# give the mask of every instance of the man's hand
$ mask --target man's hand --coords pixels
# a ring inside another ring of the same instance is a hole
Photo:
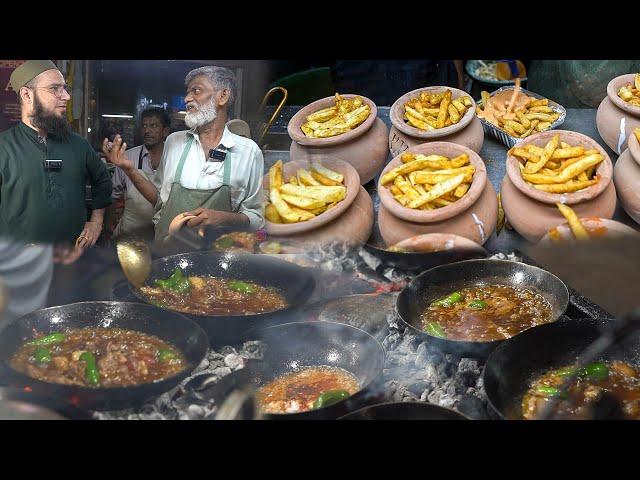
[[[94,246],[100,235],[102,230],[102,223],[91,221],[85,223],[85,226],[83,230],[76,240],[76,247],[83,249]]]
[[[53,259],[55,264],[69,265],[73,263],[81,257],[84,252],[84,248],[77,247],[73,248],[67,245],[54,245]]]
[[[123,142],[121,137],[119,134],[115,136],[113,143],[110,143],[106,137],[103,141],[102,150],[108,161],[114,165],[124,170],[125,172],[133,168],[133,163],[127,158],[125,154],[127,147],[126,142]]]
[[[224,212],[215,210],[207,209],[201,207],[192,211],[183,213],[183,215],[195,215],[185,224],[190,227],[199,227],[198,232],[200,236],[204,236],[206,227],[213,227],[223,225],[245,225],[249,223],[247,216],[239,213]]]

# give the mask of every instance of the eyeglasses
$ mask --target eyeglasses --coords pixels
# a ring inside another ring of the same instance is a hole
[[[35,88],[44,89],[49,91],[52,95],[54,95],[59,98],[62,98],[65,92],[70,95],[71,91],[70,93],[71,88],[67,85],[63,84],[56,84],[46,87],[32,87]]]

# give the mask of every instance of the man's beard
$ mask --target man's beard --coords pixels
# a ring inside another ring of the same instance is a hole
[[[71,128],[65,116],[60,117],[54,113],[45,111],[42,104],[36,95],[34,98],[34,107],[33,112],[30,117],[33,125],[37,128],[44,131],[49,135],[64,141],[68,140],[71,132]]]
[[[186,114],[184,119],[185,123],[190,129],[197,128],[214,121],[217,115],[217,108],[213,100],[203,105],[197,105],[198,110],[194,113],[190,112]]]

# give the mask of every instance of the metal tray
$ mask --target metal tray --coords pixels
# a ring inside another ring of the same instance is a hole
[[[511,136],[503,130],[497,127],[491,123],[479,117],[478,118],[482,124],[484,132],[491,135],[509,148],[513,147],[517,143],[526,139]],[[566,117],[566,110],[563,106],[552,100],[548,99],[548,106],[561,116],[554,122],[553,122],[548,130],[556,128],[562,124]],[[521,87],[521,92],[537,99],[544,99],[547,98],[527,90]],[[505,86],[495,91],[490,94],[491,97],[505,90],[512,90],[514,86]],[[475,102],[479,106],[483,105],[482,99]]]

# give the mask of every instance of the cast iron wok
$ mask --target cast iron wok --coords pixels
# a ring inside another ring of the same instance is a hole
[[[153,261],[150,276],[146,283],[153,286],[156,279],[166,279],[171,275],[176,267],[180,267],[187,276],[209,276],[251,281],[267,287],[274,287],[285,297],[289,306],[273,312],[227,315],[209,315],[183,314],[200,324],[207,334],[212,345],[217,346],[237,343],[242,340],[246,332],[254,328],[291,321],[291,316],[312,294],[315,288],[315,279],[311,270],[283,260],[264,255],[242,254],[229,254],[209,252],[191,252],[160,258]],[[130,284],[131,292],[142,301],[148,304],[148,299]]]
[[[94,410],[116,410],[139,405],[152,398],[173,388],[183,380],[201,363],[208,349],[208,340],[206,334],[198,325],[181,315],[139,303],[107,302],[83,302],[38,310],[16,320],[6,327],[0,335],[0,362],[3,366],[7,377],[4,382],[18,388],[29,387],[32,391],[61,398],[83,408]],[[156,382],[126,387],[93,388],[49,383],[34,379],[11,368],[9,364],[11,358],[23,343],[33,338],[35,333],[46,334],[67,329],[85,327],[96,327],[129,329],[156,336],[163,340],[168,341],[182,352],[188,363],[187,368],[178,374]]]
[[[554,323],[542,325],[531,329],[502,343],[488,358],[483,375],[484,385],[489,404],[500,417],[506,419],[522,419],[521,410],[521,401],[529,386],[531,381],[550,370],[572,364],[587,347],[596,340],[604,329],[614,324],[615,320],[605,319],[564,319]],[[601,357],[604,360],[620,360],[628,363],[636,368],[640,368],[640,332],[635,332],[624,341],[617,344]]]
[[[429,341],[433,343],[443,350],[463,356],[486,357],[502,340],[480,342],[453,340],[432,336],[423,331],[420,316],[430,303],[459,289],[484,284],[498,284],[510,286],[531,288],[541,294],[552,306],[552,321],[557,320],[565,311],[569,302],[569,293],[564,283],[554,275],[540,268],[518,262],[489,259],[463,261],[433,268],[419,275],[399,294],[396,304],[396,310],[402,321],[417,334],[428,337]]]
[[[344,324],[319,321],[291,323],[264,328],[255,332],[255,338],[265,343],[265,349],[262,361],[250,362],[242,369],[230,374],[243,378],[244,383],[258,389],[280,376],[296,371],[302,367],[325,366],[339,367],[353,374],[358,380],[360,387],[359,391],[341,402],[322,408],[305,412],[285,414],[266,414],[265,419],[335,419],[360,406],[368,396],[375,396],[374,384],[381,376],[385,360],[384,350],[378,341],[362,330]],[[231,382],[237,388],[242,382]]]
[[[425,402],[394,402],[379,404],[365,407],[339,418],[339,420],[468,420],[467,417],[454,410]]]

